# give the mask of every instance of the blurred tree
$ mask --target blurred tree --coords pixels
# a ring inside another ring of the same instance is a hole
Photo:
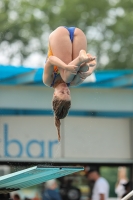
[[[81,0],[37,0],[0,0],[0,38],[1,42],[0,49],[6,56],[11,58],[12,61],[15,57],[19,58],[22,64],[25,59],[33,53],[38,52],[42,55],[46,54],[48,42],[48,36],[51,31],[57,27],[62,25],[69,26],[76,26],[82,29],[86,34],[88,41],[88,51],[97,57],[99,69],[128,69],[133,68],[133,59],[132,55],[133,43],[133,32],[132,28],[133,20],[133,12],[132,14],[133,1],[131,0],[124,1],[120,0],[103,0],[97,1]]]

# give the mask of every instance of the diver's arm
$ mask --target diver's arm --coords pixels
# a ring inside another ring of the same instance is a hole
[[[50,58],[48,58],[45,64],[42,78],[43,79],[43,83],[48,86],[51,86],[52,80],[53,82],[53,77],[54,65],[52,65],[49,59]]]
[[[71,71],[71,73],[76,74],[77,74],[77,67],[74,65],[68,65],[66,64],[61,60],[57,57],[55,56],[50,56],[47,60],[44,68],[43,77],[43,83],[47,85],[47,86],[51,86],[51,84],[53,80],[53,76],[54,66],[57,66],[59,69]]]

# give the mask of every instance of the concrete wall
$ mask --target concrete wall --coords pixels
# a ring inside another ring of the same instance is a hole
[[[41,161],[53,159],[58,162],[59,161],[66,162],[70,161],[74,162],[74,161],[98,163],[102,162],[115,163],[120,162],[131,163],[133,160],[133,147],[132,143],[133,139],[133,118],[117,118],[81,117],[68,117],[62,121],[62,128],[61,126],[62,138],[61,143],[57,143],[57,134],[54,126],[53,117],[29,115],[17,115],[3,116],[3,109],[11,109],[46,110],[44,111],[51,110],[52,115],[51,102],[53,89],[41,86],[24,86],[26,85],[8,86],[0,86],[0,160],[16,160],[34,160]],[[119,88],[115,89],[103,89],[83,88],[77,87],[79,88],[71,88],[72,104],[71,110],[85,111],[120,112],[133,112],[133,94],[132,90],[122,89]]]
[[[98,163],[102,162],[115,163],[122,161],[123,162],[130,162],[132,159],[131,145],[130,124],[130,120],[128,119],[95,118],[87,117],[68,117],[62,121],[61,134],[61,141],[62,142],[58,143],[57,138],[57,133],[54,124],[53,117],[29,116],[20,116],[16,117],[12,116],[7,117],[0,117],[0,161],[5,160],[42,161],[49,161],[51,160],[57,162],[94,162]]]
[[[82,88],[71,88],[72,103],[72,107],[71,109],[85,110],[104,111],[132,111],[133,113],[133,94],[132,90],[122,89],[102,89]],[[21,108],[34,109],[51,109],[51,102],[53,90],[47,87],[39,86],[27,86],[21,85],[23,86],[0,86],[0,108],[16,108],[23,109]]]

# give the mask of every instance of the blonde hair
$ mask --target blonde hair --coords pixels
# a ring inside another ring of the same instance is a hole
[[[123,179],[127,180],[128,179],[127,176],[127,168],[123,166],[122,166],[118,168],[118,178],[119,180]]]
[[[69,100],[63,100],[59,98],[56,96],[54,96],[52,104],[53,104],[53,108],[55,120],[55,125],[57,129],[58,135],[58,139],[60,142],[60,126],[61,124],[60,119],[62,119],[66,117],[68,113],[69,109],[71,105],[71,101]]]

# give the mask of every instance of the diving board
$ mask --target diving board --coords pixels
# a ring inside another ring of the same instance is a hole
[[[51,166],[39,165],[37,166],[36,166],[26,169],[16,172],[6,175],[0,177],[0,193],[7,193],[25,188],[39,184],[45,182],[49,180],[58,178],[73,173],[84,170],[84,168],[82,167],[64,167]]]

